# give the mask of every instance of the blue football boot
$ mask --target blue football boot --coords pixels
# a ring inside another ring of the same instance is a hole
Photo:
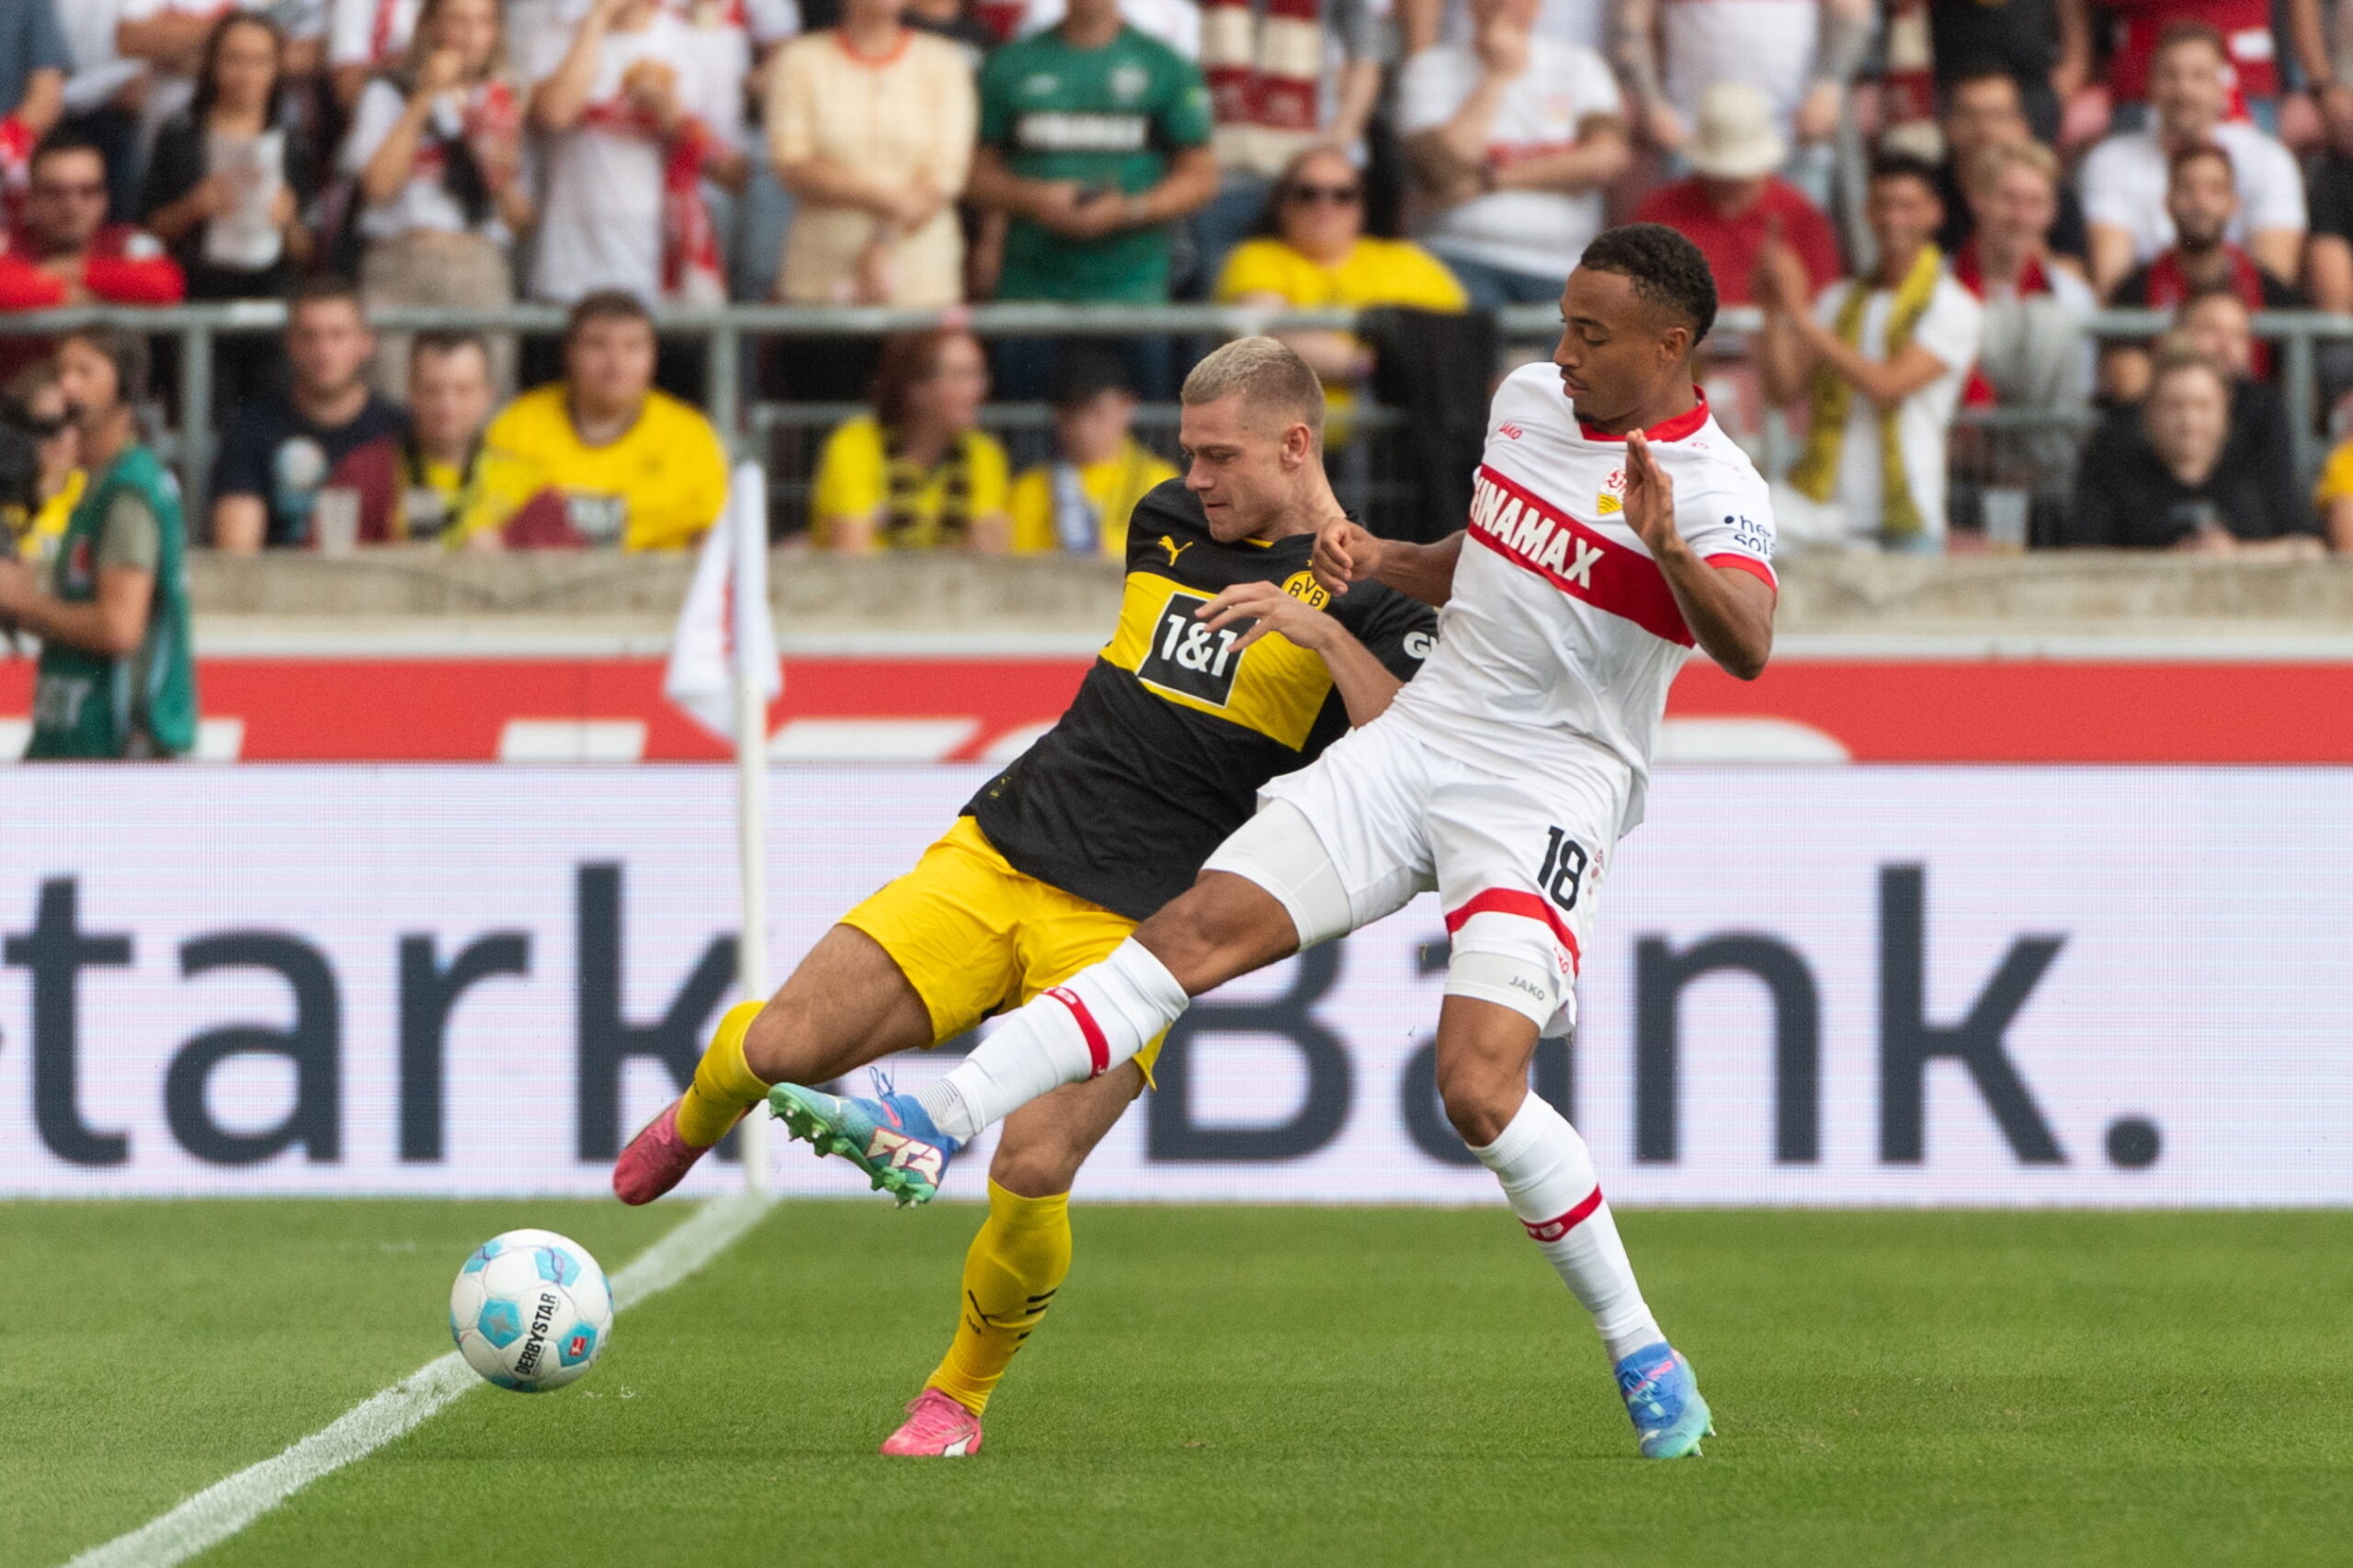
[[[889,1192],[902,1207],[923,1203],[936,1196],[948,1162],[961,1149],[961,1142],[938,1131],[914,1096],[889,1092],[885,1084],[879,1097],[839,1096],[790,1084],[779,1084],[767,1096],[773,1114],[782,1120],[791,1137],[808,1142],[821,1155],[837,1155],[852,1161],[870,1176],[872,1187]]]
[[[1664,1341],[1633,1352],[1617,1364],[1615,1374],[1626,1409],[1637,1431],[1641,1454],[1648,1460],[1700,1456],[1700,1439],[1714,1433],[1710,1408],[1699,1392],[1691,1364]]]

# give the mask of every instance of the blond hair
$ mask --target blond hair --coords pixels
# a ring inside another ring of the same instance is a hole
[[[1287,422],[1305,425],[1319,444],[1324,432],[1324,389],[1313,369],[1290,347],[1270,336],[1256,335],[1230,341],[1202,358],[1185,379],[1179,396],[1184,404],[1199,405],[1231,395],[1240,397],[1245,405],[1271,410]]]
[[[2056,190],[2060,180],[2060,168],[2055,155],[2040,142],[2029,140],[1988,146],[1978,156],[1971,172],[1970,189],[1981,193],[1991,189],[2009,166],[2023,166],[2038,174]]]

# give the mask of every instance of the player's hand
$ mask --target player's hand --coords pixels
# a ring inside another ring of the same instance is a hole
[[[1196,618],[1206,622],[1209,630],[1216,632],[1245,619],[1256,621],[1232,643],[1232,652],[1239,652],[1271,632],[1278,632],[1304,649],[1321,651],[1338,626],[1324,611],[1289,595],[1277,584],[1261,581],[1229,586],[1195,611]]]
[[[1650,452],[1644,435],[1637,430],[1627,437],[1623,505],[1628,521],[1654,559],[1663,559],[1686,546],[1676,526],[1672,482]]]
[[[1344,595],[1352,583],[1365,580],[1376,574],[1381,560],[1383,542],[1352,519],[1339,518],[1324,525],[1317,534],[1310,568],[1319,584],[1333,595]]]

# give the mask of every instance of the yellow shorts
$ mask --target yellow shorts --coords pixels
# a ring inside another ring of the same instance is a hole
[[[1132,932],[1138,923],[1018,871],[1001,854],[969,816],[961,816],[909,870],[842,915],[841,922],[868,935],[884,949],[915,989],[930,1014],[937,1044],[964,1033],[988,1016],[1021,1005],[1107,956]],[[1135,1059],[1148,1078],[1162,1040],[1155,1037]]]

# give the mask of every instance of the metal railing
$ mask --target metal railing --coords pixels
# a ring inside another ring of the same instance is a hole
[[[950,323],[985,338],[1219,338],[1264,331],[1353,329],[1354,310],[1280,311],[1215,305],[1120,306],[1021,302],[934,310],[736,305],[657,312],[661,335],[703,340],[703,408],[731,445],[757,431],[812,427],[838,419],[842,405],[746,403],[746,347],[768,338],[870,337]],[[0,336],[47,336],[89,325],[119,326],[176,340],[176,420],[168,454],[180,474],[192,515],[202,515],[217,426],[215,363],[219,339],[282,332],[287,312],[278,301],[256,301],[158,307],[91,306],[0,315]],[[2266,312],[2253,318],[2256,335],[2276,347],[2301,476],[2315,474],[2325,455],[2319,426],[2320,348],[2323,344],[2353,341],[2353,316],[2312,312]],[[553,336],[564,324],[562,307],[527,303],[494,309],[382,307],[370,311],[371,322],[382,331],[475,330],[502,335]],[[2103,311],[2086,319],[2082,329],[2095,341],[2132,341],[2157,337],[2173,324],[2169,313],[2153,311]],[[1496,314],[1500,336],[1507,345],[1548,345],[1560,332],[1557,310],[1541,305],[1509,307]],[[2004,428],[2065,428],[2081,424],[2080,410],[1967,415],[1964,423],[1999,423]],[[985,422],[1007,428],[1036,427],[1046,420],[1042,405],[994,404]],[[1719,317],[1718,332],[1729,340],[1755,333],[1762,322],[1754,307],[1732,307]],[[1353,417],[1370,435],[1394,427],[1397,413],[1360,401]],[[1790,445],[1768,420],[1759,457],[1774,472],[1790,454]],[[1174,419],[1171,405],[1146,406],[1139,419],[1150,430]],[[1344,488],[1370,483],[1359,473],[1344,476]]]

